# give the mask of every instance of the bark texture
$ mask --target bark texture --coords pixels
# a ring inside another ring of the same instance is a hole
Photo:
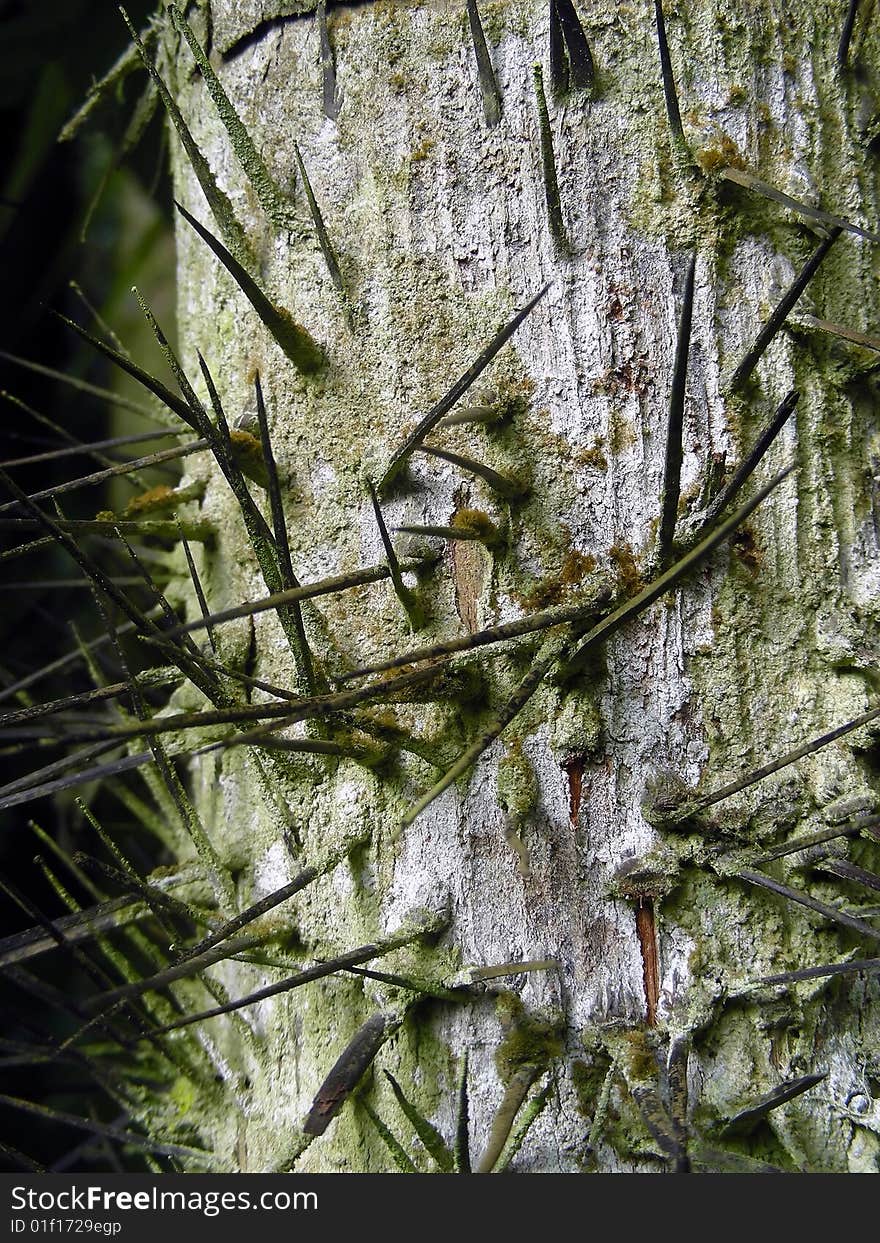
[[[876,806],[876,739],[864,728],[713,807],[701,821],[670,830],[645,812],[681,787],[709,791],[871,708],[876,667],[878,559],[876,354],[818,330],[805,315],[871,333],[878,323],[877,247],[843,232],[740,396],[729,393],[730,375],[823,233],[817,222],[717,177],[731,165],[870,230],[877,223],[877,25],[861,14],[845,72],[834,63],[845,4],[699,1],[667,5],[666,22],[690,160],[670,141],[652,5],[579,5],[596,65],[596,89],[555,96],[549,79],[547,0],[485,4],[480,8],[504,110],[498,126],[486,128],[466,5],[374,3],[329,10],[340,106],[335,120],[324,115],[319,27],[314,13],[219,0],[189,13],[227,91],[294,213],[289,231],[268,224],[183,40],[168,31],[164,67],[194,134],[252,241],[264,287],[326,350],[326,370],[308,379],[292,368],[228,276],[186,223],[179,222],[180,337],[192,377],[198,348],[210,363],[229,416],[249,411],[259,370],[283,485],[295,572],[302,583],[384,560],[368,491],[408,433],[516,309],[549,283],[543,298],[467,400],[505,408],[505,421],[437,429],[431,441],[529,482],[529,494],[508,503],[481,479],[443,460],[416,453],[382,504],[388,525],[446,524],[461,510],[480,510],[506,533],[502,548],[395,536],[401,556],[432,546],[442,557],[418,587],[428,618],[415,634],[387,581],[318,600],[303,611],[314,653],[329,675],[567,600],[603,581],[622,600],[655,572],[668,407],[682,291],[690,255],[697,255],[693,328],[685,400],[679,538],[697,524],[712,463],[736,466],[786,391],[797,386],[801,402],[747,489],[793,461],[798,468],[699,570],[611,639],[570,683],[549,678],[473,769],[401,832],[402,816],[485,726],[560,632],[464,657],[437,697],[365,710],[425,742],[374,770],[348,758],[260,759],[242,748],[193,768],[203,816],[245,906],[355,839],[363,845],[271,916],[288,956],[323,960],[426,919],[431,935],[366,964],[441,989],[470,978],[465,968],[547,959],[558,966],[495,978],[455,1002],[342,972],[197,1029],[222,1081],[180,1091],[152,1126],[193,1133],[229,1170],[384,1170],[392,1163],[364,1105],[350,1099],[319,1138],[302,1132],[318,1088],[363,1023],[379,1051],[359,1090],[423,1169],[432,1164],[398,1108],[385,1067],[451,1143],[461,1059],[468,1052],[470,1143],[476,1165],[514,1098],[552,1086],[511,1168],[526,1171],[659,1170],[675,1164],[685,1122],[692,1160],[709,1169],[746,1157],[809,1170],[876,1170],[880,1121],[877,983],[872,973],[755,988],[759,976],[875,953],[870,941],[735,875],[768,848]],[[208,485],[200,511],[219,531],[201,569],[212,609],[265,593],[227,487],[205,455],[188,468]],[[275,614],[220,627],[221,656],[270,682],[296,688],[291,656]],[[871,896],[791,854],[767,866],[767,875],[847,910]],[[542,61],[567,252],[549,230],[533,64]],[[722,1137],[723,1123],[782,1083],[814,1071],[827,1077],[740,1136]],[[329,280],[296,166],[297,142],[338,257],[351,313]],[[285,970],[228,964],[211,969],[233,997],[278,980]],[[189,211],[217,231],[181,148],[173,147],[177,194]],[[856,836],[830,845],[873,869],[879,847]]]

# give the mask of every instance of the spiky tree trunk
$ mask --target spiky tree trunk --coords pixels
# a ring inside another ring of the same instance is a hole
[[[416,450],[380,488],[379,501],[399,557],[437,556],[396,592],[387,578],[302,605],[312,673],[294,617],[267,611],[217,627],[219,659],[294,694],[327,693],[347,671],[561,604],[584,602],[576,622],[457,656],[430,681],[282,731],[342,755],[231,749],[193,766],[200,812],[240,909],[314,864],[323,874],[257,924],[279,960],[307,965],[373,943],[377,954],[359,963],[394,980],[338,972],[194,1029],[220,1077],[147,1109],[154,1132],[193,1138],[229,1170],[366,1170],[433,1164],[384,1072],[452,1145],[464,1055],[473,1168],[489,1166],[524,1099],[514,1130],[543,1104],[510,1168],[537,1171],[748,1168],[748,1160],[814,1170],[877,1169],[877,989],[870,972],[763,985],[760,978],[874,954],[871,915],[842,927],[839,913],[870,904],[850,865],[876,866],[876,745],[867,725],[712,805],[694,801],[870,709],[877,648],[876,351],[815,322],[871,333],[878,323],[876,239],[820,218],[823,208],[870,232],[876,219],[877,26],[858,19],[845,58],[837,53],[846,4],[698,2],[666,6],[671,73],[665,85],[653,8],[522,0],[480,6],[488,57],[480,70],[466,5],[333,7],[322,52],[322,16],[308,3],[253,6],[218,0],[188,18],[270,176],[243,169],[179,23],[164,28],[162,71],[244,234],[243,258],[274,306],[286,308],[326,355],[312,375],[294,365],[190,223],[178,222],[181,352],[191,378],[203,353],[229,418],[254,411],[254,373],[262,380],[295,574],[301,584],[387,562],[367,482],[380,483],[413,429],[514,313],[550,286],[453,413],[488,419],[433,427],[428,443],[487,465],[503,479]],[[200,567],[211,610],[263,596],[267,588],[228,486],[208,457],[190,460],[218,539]],[[793,472],[728,537],[644,609],[637,605],[571,664],[582,633],[641,592],[788,464]],[[799,403],[739,496],[706,526],[707,508],[791,388]],[[734,373],[804,264],[828,236],[816,274],[749,377]],[[184,150],[174,142],[176,193],[191,214],[230,245],[235,226],[210,211]],[[226,963],[208,972],[235,998],[280,979],[293,969]],[[409,813],[474,741],[500,732],[414,820]],[[340,269],[342,293],[330,275],[298,163],[297,146]],[[394,533],[394,527],[454,524],[486,541]],[[827,828],[842,834],[811,853],[780,850]],[[771,1110],[767,1094],[792,1081],[801,1094]],[[379,1132],[384,1122],[408,1155],[392,1154]],[[683,394],[679,480],[675,394]],[[755,178],[798,201],[768,199]],[[192,1011],[211,1000],[190,985]],[[696,258],[690,331],[689,262]],[[269,495],[251,488],[269,520]],[[484,969],[523,962],[514,975]]]

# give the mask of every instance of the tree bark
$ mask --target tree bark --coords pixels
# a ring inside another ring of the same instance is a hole
[[[429,934],[366,964],[427,990],[339,972],[196,1029],[223,1082],[189,1092],[178,1113],[151,1109],[154,1130],[190,1130],[227,1170],[376,1171],[395,1167],[368,1111],[392,1129],[418,1168],[435,1168],[398,1103],[384,1069],[452,1145],[465,1052],[473,1166],[502,1141],[515,1102],[548,1096],[509,1168],[525,1171],[736,1169],[758,1160],[787,1169],[877,1170],[878,993],[871,971],[770,986],[760,977],[876,953],[871,938],[742,876],[755,871],[837,909],[869,908],[872,894],[797,852],[764,862],[767,851],[876,809],[876,737],[868,724],[681,822],[673,811],[868,710],[875,704],[878,559],[876,351],[822,331],[809,316],[870,334],[878,326],[877,250],[867,237],[843,231],[745,385],[731,392],[734,371],[828,227],[718,174],[741,169],[789,196],[872,231],[877,221],[877,24],[860,13],[845,68],[836,59],[845,6],[817,2],[667,5],[665,18],[684,141],[669,131],[653,7],[582,4],[577,10],[596,65],[594,89],[552,90],[546,0],[483,4],[480,10],[503,111],[488,127],[465,4],[366,4],[329,10],[338,115],[326,116],[319,21],[309,7],[215,2],[189,14],[240,117],[293,211],[287,229],[267,220],[183,39],[168,28],[164,72],[255,253],[262,289],[306,328],[328,357],[321,374],[305,377],[288,361],[229,276],[184,220],[178,223],[180,341],[191,379],[203,353],[230,419],[253,408],[253,373],[260,374],[282,486],[294,571],[302,584],[386,560],[369,493],[411,431],[519,307],[550,287],[461,404],[494,407],[502,421],[437,427],[428,440],[529,485],[513,500],[459,464],[416,452],[380,500],[399,555],[440,554],[416,585],[425,623],[415,629],[387,580],[317,599],[302,608],[315,663],[330,681],[348,670],[606,590],[605,615],[657,577],[670,396],[688,263],[696,259],[674,560],[697,536],[713,473],[731,475],[790,388],[801,399],[736,504],[789,464],[796,466],[732,537],[647,609],[622,625],[567,679],[551,659],[565,627],[455,657],[455,673],[394,703],[357,710],[362,745],[366,714],[414,739],[373,768],[355,758],[229,751],[193,766],[201,813],[243,908],[356,840],[352,853],[270,916],[290,961],[327,960],[424,920]],[[200,512],[218,531],[200,569],[212,610],[266,594],[228,487],[207,454],[186,468],[207,486]],[[270,610],[217,628],[221,658],[274,685],[300,687],[277,615]],[[542,659],[549,675],[475,765],[404,828],[406,813],[483,731]],[[502,533],[499,545],[396,534],[396,525],[447,525],[466,510],[482,511]],[[345,298],[327,275],[293,146],[297,143],[339,262]],[[210,970],[234,998],[280,979],[291,970],[224,963]],[[196,218],[218,233],[183,150],[172,140],[176,196]],[[812,1073],[826,1077],[787,1103],[730,1126],[730,1120],[782,1085]],[[878,864],[876,838],[857,833],[824,844],[869,871]],[[286,730],[285,737],[335,737],[351,718]],[[484,980],[470,969],[537,960],[545,966]],[[534,63],[543,65],[549,129],[542,135]],[[550,137],[563,231],[546,192]],[[323,1095],[327,1074],[362,1029]]]

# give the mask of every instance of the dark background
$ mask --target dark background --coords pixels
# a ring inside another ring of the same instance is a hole
[[[163,119],[157,114],[137,149],[113,172],[122,135],[147,79],[142,70],[130,76],[72,141],[57,143],[60,129],[124,49],[129,38],[115,3],[102,0],[0,0],[0,102],[5,138],[0,156],[0,350],[135,396],[107,363],[46,311],[51,306],[97,332],[96,322],[69,282],[76,281],[100,315],[144,366],[150,366],[152,345],[129,287],[139,285],[169,331],[173,328],[173,254]],[[101,627],[89,590],[41,585],[82,575],[62,550],[52,549],[0,563],[0,691],[74,646],[72,622],[89,638]],[[62,436],[7,399],[8,392],[85,442],[148,428],[109,404],[0,358],[0,463],[63,446]],[[86,828],[71,797],[44,798],[0,815],[0,873],[51,917],[65,912],[33,858],[46,852],[30,824],[32,819],[66,850],[85,847]],[[30,1064],[0,1048],[0,1092],[111,1121],[119,1111],[83,1070],[70,1063]],[[115,1169],[118,1158],[99,1146],[74,1154],[84,1135],[0,1105],[0,1140],[49,1167],[60,1159],[69,1170]],[[1,1031],[7,1040],[42,1043],[70,1030],[69,1022],[4,974],[0,976]],[[80,455],[53,462],[8,467],[10,475],[29,492],[99,468],[91,458]],[[0,785],[46,762],[34,754],[40,743],[0,736]],[[103,496],[93,488],[63,498],[66,517],[94,517],[99,510],[124,504],[136,490],[119,483]],[[56,952],[23,965],[70,994],[89,988],[72,963]],[[90,688],[92,683],[82,661],[77,669],[42,679],[24,692],[38,702]],[[0,937],[21,930],[34,922],[5,894],[0,894]],[[126,6],[139,29],[153,6],[134,0]],[[35,536],[0,530],[0,548],[7,549]],[[30,702],[19,693],[0,702],[0,713]],[[0,1170],[20,1168],[13,1157],[0,1151]],[[149,446],[117,450],[116,457],[149,453]],[[145,1169],[136,1156],[126,1168]]]

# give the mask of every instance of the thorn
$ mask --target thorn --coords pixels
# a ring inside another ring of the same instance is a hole
[[[838,46],[836,59],[839,70],[844,72],[848,67],[848,58],[850,45],[859,6],[859,0],[849,0],[847,12],[842,29]]]
[[[399,562],[386,526],[377,495],[376,489],[371,480],[367,478],[367,484],[377,525],[385,552],[388,564],[389,576],[397,596],[406,613],[411,628],[415,630],[421,627],[424,623],[423,613],[416,594],[404,584]]]
[[[587,39],[572,0],[551,0],[550,7],[551,39],[551,74],[554,89],[566,94],[569,84],[575,89],[592,92],[595,85],[595,65]],[[563,49],[559,45],[560,34],[564,42],[569,64],[564,67],[564,74],[559,74],[559,59]],[[557,41],[557,74],[553,74],[553,41]],[[554,36],[554,25],[558,28]]]
[[[545,197],[549,228],[557,254],[563,256],[569,254],[570,248],[563,220],[552,139],[552,134],[543,83],[543,75],[540,63],[533,64],[533,75],[539,126],[539,130]]]
[[[746,170],[734,168],[726,168],[717,173],[718,177],[755,192],[773,201],[777,202],[801,216],[817,220],[827,226],[832,226],[855,234],[875,243],[880,242],[880,234],[864,229],[845,219],[795,199],[762,181]]]
[[[384,1074],[391,1087],[398,1105],[413,1127],[419,1139],[426,1150],[433,1159],[441,1173],[449,1174],[454,1172],[454,1159],[452,1153],[437,1129],[407,1098],[391,1071],[385,1070]]]
[[[664,482],[658,543],[658,562],[662,571],[668,568],[672,558],[672,548],[678,512],[682,458],[682,446],[685,394],[693,308],[696,254],[692,254],[686,273],[670,393],[665,458]]]
[[[190,576],[210,645],[212,651],[216,654],[217,650],[214,631],[211,621],[206,599],[191,550],[181,525],[178,522],[180,539],[184,551]]]
[[[294,228],[291,208],[272,177],[207,57],[182,13],[175,5],[169,5],[168,10],[176,30],[184,36],[229,138],[234,151],[267,217],[280,229]]]
[[[326,8],[326,0],[317,0],[316,10],[318,23],[322,73],[322,97],[324,113],[327,118],[335,121],[340,110],[341,102],[336,76],[334,55],[329,36]]]
[[[98,398],[118,408],[128,410],[154,423],[159,421],[156,412],[106,388],[91,384],[77,377],[0,350],[0,358],[12,363],[32,372],[66,384],[76,390]],[[77,325],[71,324],[78,331],[85,332]],[[175,434],[169,430],[166,434]]]
[[[805,314],[800,317],[800,322],[810,327],[840,338],[876,352],[880,352],[880,337],[862,332]]]
[[[458,1101],[454,1155],[455,1159],[455,1171],[460,1174],[468,1174],[472,1173],[469,1140],[469,1119],[468,1074],[469,1055],[467,1048],[463,1056],[458,1087]]]
[[[719,516],[736,497],[744,484],[754,471],[798,404],[800,396],[799,390],[793,389],[783,399],[771,420],[760,433],[757,440],[726,486],[721,490],[709,506],[701,526],[701,530],[708,530]]]
[[[405,461],[440,421],[452,408],[494,359],[524,320],[550,288],[548,282],[525,307],[514,315],[513,319],[498,332],[473,363],[459,378],[446,394],[428,413],[398,451],[394,455],[378,487],[379,496],[386,490]]]
[[[836,908],[813,898],[803,891],[794,889],[752,869],[742,869],[732,874],[738,879],[773,892],[787,900],[803,906],[838,924],[847,928],[872,941],[880,941],[880,932],[869,924]]]
[[[661,0],[654,0],[655,20],[661,66],[665,104],[672,138],[673,150],[690,160],[690,151],[684,134],[675,82],[667,38],[664,15]]]
[[[499,472],[476,460],[435,446],[423,443],[417,446],[418,451],[443,460],[483,479],[491,489],[506,500],[511,501],[519,499],[527,495],[530,489],[522,480],[511,475]]]
[[[402,1018],[381,1013],[375,1013],[359,1028],[328,1073],[315,1096],[309,1113],[303,1125],[304,1132],[315,1137],[324,1134],[332,1119],[339,1113],[349,1096],[372,1064],[383,1045],[401,1026]]]
[[[759,333],[754,344],[736,368],[730,382],[730,391],[735,392],[742,387],[751,375],[763,354],[801,296],[841,232],[840,227],[835,227],[827,238],[822,240],[774,309],[766,323]]]
[[[347,315],[350,319],[350,309],[335,251],[327,231],[306,170],[298,145],[294,143],[294,152],[307,201],[317,235],[320,248],[326,264],[332,283],[344,301]],[[319,5],[323,6],[325,0],[319,0]]]
[[[775,760],[716,790],[695,798],[689,806],[689,811],[702,810],[734,795],[798,760],[812,754],[856,729],[880,717],[880,707],[877,707],[787,753]]]
[[[198,431],[197,421],[192,411],[186,403],[177,397],[158,380],[126,357],[73,321],[56,311],[49,310],[55,317],[74,331],[117,366],[124,371],[155,396],[193,430]]]
[[[244,231],[236,217],[230,200],[219,187],[207,161],[200,151],[177,105],[124,9],[119,8],[146,68],[154,82],[167,113],[175,129],[214,218],[229,248],[241,264],[253,265],[253,256]]]
[[[880,957],[871,959],[856,959],[834,964],[826,964],[762,977],[754,982],[758,985],[770,985],[794,983],[830,976],[863,972],[872,973],[880,971]]]
[[[232,277],[280,348],[297,369],[304,374],[313,374],[323,368],[326,362],[325,354],[304,327],[294,321],[289,312],[272,304],[246,270],[221,242],[191,215],[175,200],[176,208],[215,255]]]
[[[791,1080],[778,1086],[760,1098],[750,1106],[738,1112],[726,1122],[721,1133],[726,1136],[737,1134],[750,1134],[768,1113],[811,1089],[828,1078],[826,1073],[814,1073]]]
[[[485,122],[490,129],[496,126],[500,120],[502,109],[501,95],[492,64],[476,0],[467,0],[467,9],[481,92]]]

